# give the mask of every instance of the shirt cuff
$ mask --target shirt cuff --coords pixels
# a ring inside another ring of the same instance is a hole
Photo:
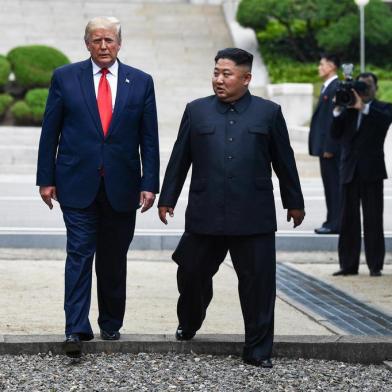
[[[335,117],[339,117],[341,115],[342,111],[343,110],[337,107],[336,106],[333,110],[333,116]]]
[[[367,115],[369,114],[370,107],[370,103],[366,103],[364,106],[364,107],[361,112],[362,114]]]

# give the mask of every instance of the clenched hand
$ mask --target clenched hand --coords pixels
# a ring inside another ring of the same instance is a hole
[[[290,222],[292,218],[294,223],[294,228],[300,225],[302,222],[305,216],[305,211],[302,209],[289,209],[287,212],[287,221]]]
[[[140,198],[139,205],[142,207],[141,212],[143,213],[152,207],[154,203],[155,199],[155,194],[151,192],[146,191],[142,191],[140,194]]]
[[[158,208],[158,211],[159,217],[162,222],[167,225],[167,223],[168,223],[166,218],[166,214],[169,213],[169,216],[172,217],[174,216],[174,209],[170,207],[162,206]]]
[[[51,210],[53,208],[52,199],[57,201],[56,187],[54,186],[40,186],[39,191],[40,195],[42,199],[48,206]]]

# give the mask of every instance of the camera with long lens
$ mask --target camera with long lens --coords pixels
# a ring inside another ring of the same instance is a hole
[[[354,90],[360,95],[366,93],[368,87],[365,82],[361,81],[354,80],[352,76],[354,68],[353,64],[343,64],[342,67],[343,70],[344,80],[339,82],[338,87],[336,91],[335,105],[345,107],[354,105],[356,101],[356,98],[352,90]]]

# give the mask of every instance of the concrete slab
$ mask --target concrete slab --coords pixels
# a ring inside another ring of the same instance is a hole
[[[0,334],[62,334],[64,326],[63,301],[63,278],[64,262],[60,260],[42,260],[12,259],[6,257],[0,260],[0,273],[2,277],[0,284]],[[148,252],[141,263],[140,252],[138,261],[128,261],[127,307],[123,329],[123,333],[165,333],[171,336],[177,326],[176,307],[177,295],[176,280],[176,266],[174,262],[148,261]],[[243,324],[237,292],[237,279],[234,270],[223,264],[214,281],[214,298],[208,310],[207,317],[199,333],[243,333]],[[276,334],[283,335],[302,334],[331,335],[329,330],[278,298],[276,308],[275,328]],[[96,323],[97,309],[94,277],[91,313],[91,320],[94,330],[99,331]],[[169,254],[164,254],[167,261]]]

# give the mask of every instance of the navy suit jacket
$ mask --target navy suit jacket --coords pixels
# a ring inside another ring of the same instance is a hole
[[[322,156],[324,152],[328,152],[336,154],[340,152],[340,143],[331,136],[331,129],[333,118],[333,111],[334,105],[333,101],[339,82],[337,78],[330,83],[326,89],[320,96],[311,120],[309,135],[309,154],[313,156]]]
[[[118,211],[130,211],[138,208],[140,191],[159,192],[159,150],[156,107],[153,81],[150,75],[119,62],[117,94],[112,119],[108,133],[104,138],[95,94],[91,59],[61,67],[54,71],[47,101],[39,147],[37,175],[37,186],[56,186],[59,205],[75,208],[84,208],[90,205],[96,196],[101,179],[100,174],[103,168],[107,196],[113,208]]]
[[[247,92],[233,107],[218,100],[215,95],[193,101],[187,105],[165,175],[158,206],[175,207],[189,169],[192,164],[192,171],[185,225],[185,230],[193,233],[213,235],[248,235],[273,232],[277,228],[274,201],[271,164],[279,179],[281,195],[284,208],[291,209],[305,207],[293,153],[291,148],[287,129],[280,107],[273,102],[254,96]]]
[[[359,128],[357,130],[358,115],[358,111],[354,109],[345,109],[339,116],[334,118],[332,128],[332,136],[336,138],[342,143],[341,166],[341,182],[344,184],[350,183],[355,176],[362,181],[373,181],[387,178],[387,173],[384,158],[384,143],[386,135],[392,121],[392,104],[375,100],[370,104],[369,115],[363,115]]]

